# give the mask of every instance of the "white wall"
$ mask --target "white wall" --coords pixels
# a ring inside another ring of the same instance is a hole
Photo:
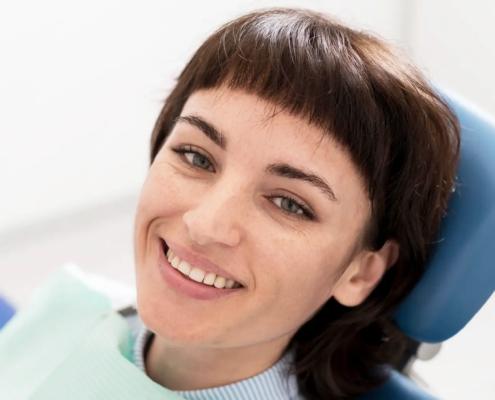
[[[412,21],[410,35],[411,46],[415,60],[434,81],[453,90],[473,101],[495,116],[495,2],[491,0],[461,1],[443,0],[413,0],[414,5],[411,9],[410,17]]]
[[[107,204],[137,194],[147,168],[148,140],[162,101],[184,63],[204,38],[222,23],[249,10],[270,6],[303,6],[330,12],[343,17],[347,21],[378,32],[397,41],[401,40],[401,3],[394,0],[366,1],[253,1],[247,0],[173,1],[156,0],[140,1],[92,0],[81,2],[54,0],[30,1],[2,2],[0,16],[0,234],[8,235],[11,230],[30,226],[78,211]]]

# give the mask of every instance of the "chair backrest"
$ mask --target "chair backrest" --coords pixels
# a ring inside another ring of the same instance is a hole
[[[441,239],[435,246],[433,255],[422,279],[395,314],[396,321],[403,332],[417,341],[433,343],[442,342],[453,336],[465,326],[486,302],[495,290],[495,120],[488,116],[448,90],[442,89],[438,91],[454,110],[460,121],[462,129],[461,158],[457,175],[458,185],[450,200],[447,214],[442,222],[441,231]],[[397,372],[394,372],[388,382],[377,390],[361,398],[368,400],[376,399],[385,400],[391,399],[426,400],[433,398]]]
[[[457,96],[443,89],[441,93],[457,114],[462,127],[461,158],[457,175],[458,185],[450,200],[447,214],[442,222],[440,242],[435,245],[434,252],[424,276],[407,299],[396,312],[396,320],[401,329],[410,337],[419,341],[433,343],[442,342],[453,336],[465,326],[485,303],[495,290],[495,121]]]

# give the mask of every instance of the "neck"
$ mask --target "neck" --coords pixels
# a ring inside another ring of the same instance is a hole
[[[149,377],[157,383],[171,390],[178,391],[187,391],[218,387],[241,381],[263,372],[277,362],[283,353],[289,341],[288,337],[280,338],[274,341],[244,347],[228,348],[213,348],[179,347],[155,335],[152,341],[146,359],[146,370]]]

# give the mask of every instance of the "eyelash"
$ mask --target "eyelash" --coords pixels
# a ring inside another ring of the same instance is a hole
[[[213,164],[209,158],[195,147],[191,146],[182,146],[180,147],[172,148],[172,151],[179,155],[181,160],[188,166],[196,170],[211,172],[215,171],[211,171],[200,168],[190,163],[185,156],[185,154],[189,154],[190,153],[195,154],[206,159],[210,164],[213,168]]]
[[[283,213],[289,217],[292,218],[297,219],[301,219],[313,221],[316,219],[313,213],[303,204],[302,204],[294,198],[290,196],[286,195],[280,195],[276,196],[271,196],[270,199],[278,198],[285,199],[286,199],[296,204],[303,212],[303,214],[297,214],[291,213],[278,206],[272,202],[277,209],[278,209]]]
[[[279,198],[286,199],[296,204],[303,212],[303,214],[297,214],[291,213],[278,206],[272,202],[275,207],[290,218],[304,220],[308,220],[313,221],[316,219],[313,213],[309,209],[309,208],[294,198],[290,196],[286,195],[280,195],[276,196],[271,196],[269,199]],[[185,156],[185,154],[192,153],[204,158],[209,162],[212,167],[214,165],[208,157],[196,148],[192,146],[182,146],[170,149],[175,153],[179,155],[181,160],[189,167],[196,170],[210,172],[215,172],[200,168],[190,163]]]

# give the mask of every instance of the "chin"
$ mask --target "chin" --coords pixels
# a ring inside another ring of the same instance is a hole
[[[182,346],[210,346],[222,341],[218,337],[222,335],[218,330],[218,323],[210,321],[205,317],[202,321],[198,313],[193,312],[190,307],[187,307],[176,304],[173,300],[164,295],[163,290],[159,291],[151,287],[144,287],[140,288],[138,284],[138,289],[137,304],[141,320],[148,329],[161,338],[166,340],[175,345]]]

